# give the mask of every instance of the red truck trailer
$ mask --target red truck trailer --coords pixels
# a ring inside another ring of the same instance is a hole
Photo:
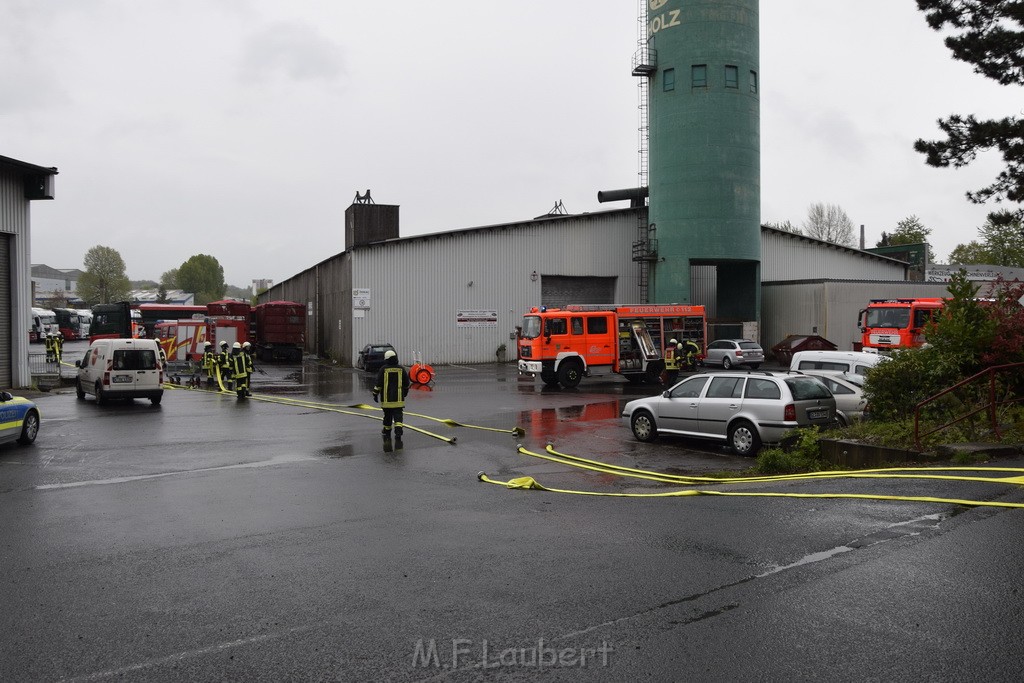
[[[257,358],[265,362],[274,361],[301,362],[305,345],[306,307],[302,304],[289,301],[271,301],[256,306],[254,311],[255,327],[255,345]]]

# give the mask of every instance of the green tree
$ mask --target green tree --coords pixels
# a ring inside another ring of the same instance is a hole
[[[954,30],[944,41],[956,59],[973,65],[976,72],[1003,85],[1024,85],[1024,17],[1024,0],[917,0],[918,8],[925,13],[929,26],[938,31],[948,26]],[[1005,166],[991,185],[965,193],[969,201],[980,204],[993,200],[997,204],[1004,200],[1018,204],[1024,201],[1024,118],[1013,116],[1000,119],[978,120],[973,114],[965,116],[955,114],[937,121],[939,128],[946,136],[945,140],[929,141],[918,139],[913,148],[926,156],[926,163],[936,167],[962,167],[971,163],[979,152],[995,149],[1002,155]],[[1024,219],[1024,208],[1013,210],[996,211],[989,215],[990,222],[1001,224]]]
[[[90,305],[127,300],[130,293],[130,284],[126,274],[126,266],[119,252],[112,248],[98,245],[91,248],[86,252],[84,259],[85,271],[78,281],[78,295]]]
[[[158,284],[168,290],[177,289],[178,287],[177,281],[178,277],[178,268],[173,268],[161,274],[160,283]]]
[[[1013,220],[1007,223],[996,222],[991,219],[978,229],[980,240],[974,240],[966,244],[960,244],[952,251],[948,260],[952,263],[967,264],[986,264],[1010,267],[1024,267],[1024,226],[1019,220]]]
[[[916,244],[928,244],[927,248],[928,260],[932,264],[935,260],[935,255],[927,239],[933,231],[923,225],[917,215],[912,215],[898,222],[896,229],[887,235],[883,232],[881,241],[875,246],[892,246]],[[887,244],[882,244],[883,240]]]
[[[179,288],[185,291],[195,293],[195,304],[200,305],[223,299],[226,287],[222,267],[214,256],[199,254],[191,257],[178,268],[177,275],[177,283]]]
[[[808,210],[808,216],[803,225],[803,231],[807,236],[826,241],[851,247],[855,246],[854,229],[852,221],[840,206],[832,204],[817,203],[811,205]]]

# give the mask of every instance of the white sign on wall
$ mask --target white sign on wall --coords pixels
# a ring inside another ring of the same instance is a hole
[[[457,312],[457,327],[463,328],[468,327],[497,327],[498,322],[496,310],[461,310]]]
[[[371,294],[371,290],[368,288],[353,288],[353,309],[370,309]]]

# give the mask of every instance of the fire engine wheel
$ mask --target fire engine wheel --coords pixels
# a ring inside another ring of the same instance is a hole
[[[564,388],[574,388],[578,386],[582,378],[582,370],[579,364],[573,361],[566,361],[560,367],[558,371],[558,381]]]
[[[79,400],[84,400],[86,394],[81,385],[80,379],[76,379],[76,395]]]
[[[631,423],[631,429],[636,439],[642,442],[649,442],[654,440],[657,436],[657,428],[653,416],[648,412],[644,410],[639,410],[632,416]]]
[[[729,370],[732,366],[732,362],[728,356],[724,356],[722,361],[722,365],[724,369]]]
[[[761,441],[755,427],[750,423],[744,420],[735,423],[729,428],[728,435],[728,443],[736,455],[754,457],[760,449],[761,445]]]

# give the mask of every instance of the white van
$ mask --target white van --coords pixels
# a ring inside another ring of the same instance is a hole
[[[157,341],[150,339],[108,339],[95,340],[90,346],[82,360],[75,362],[78,369],[76,391],[78,399],[84,399],[87,394],[93,394],[100,404],[114,398],[129,399],[148,398],[154,406],[161,403],[163,392],[163,372],[159,357],[159,347]]]
[[[842,372],[863,375],[886,357],[876,353],[849,351],[812,350],[796,352],[791,359],[790,371],[815,370],[822,370],[834,372]]]

